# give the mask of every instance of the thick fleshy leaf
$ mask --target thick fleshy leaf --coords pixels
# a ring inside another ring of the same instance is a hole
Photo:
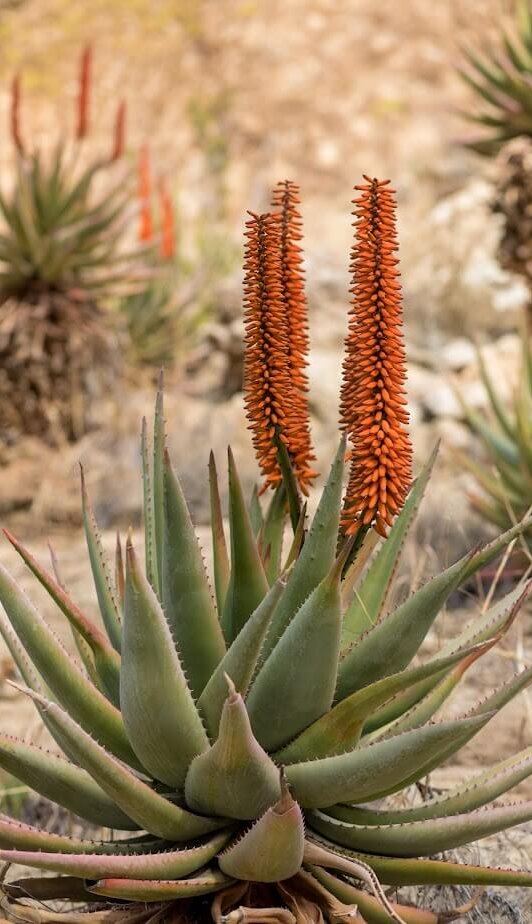
[[[151,476],[152,480],[153,512],[153,530],[154,546],[157,568],[158,587],[155,588],[159,595],[164,594],[163,584],[164,576],[164,551],[167,538],[165,531],[166,512],[165,507],[165,470],[164,455],[166,446],[163,390],[164,386],[163,373],[161,369],[159,376],[155,407],[153,437],[153,456]]]
[[[346,556],[342,553],[331,570],[302,606],[261,668],[248,694],[247,707],[254,733],[259,741],[270,751],[282,746],[330,709],[335,691],[341,627],[341,575]]]
[[[49,720],[67,741],[70,750],[77,762],[124,812],[144,829],[152,834],[170,841],[181,841],[206,834],[225,826],[223,821],[199,817],[168,801],[135,775],[98,744],[57,705],[40,698],[41,705],[45,708]],[[34,698],[40,699],[34,692],[29,694]]]
[[[354,599],[345,614],[342,629],[341,647],[344,651],[361,635],[378,622],[382,615],[386,600],[398,566],[401,553],[410,528],[413,523],[421,502],[436,459],[438,447],[436,447],[424,468],[416,480],[401,512],[394,522],[388,537],[379,550],[360,586],[356,591]]]
[[[202,895],[218,891],[230,884],[231,880],[214,868],[212,871],[207,870],[191,879],[167,880],[157,880],[113,879],[109,878],[100,880],[89,886],[89,891],[94,894],[116,899],[147,903],[153,902],[157,903]]]
[[[57,581],[37,561],[28,550],[24,548],[8,530],[4,529],[4,533],[29,568],[67,618],[70,624],[89,646],[93,656],[95,668],[101,683],[107,695],[115,705],[119,706],[120,660],[120,656],[110,643],[103,632],[80,610]]]
[[[279,577],[287,509],[287,498],[285,486],[281,483],[274,492],[267,511],[263,528],[260,535],[260,546],[262,557],[265,567],[266,576],[270,585]]]
[[[310,529],[289,579],[286,590],[276,610],[265,646],[263,657],[266,658],[271,652],[295,615],[312,592],[326,576],[333,566],[337,549],[338,527],[341,504],[346,440],[342,439]]]
[[[427,856],[481,839],[532,819],[532,801],[513,805],[492,807],[471,813],[396,825],[367,827],[352,825],[327,816],[320,812],[313,812],[311,822],[313,828],[331,840],[355,850],[383,853],[399,857],[412,857]]]
[[[201,551],[180,484],[172,468],[168,455],[165,451],[164,464],[165,504],[165,538],[163,550],[163,609],[181,656],[190,688],[195,698],[199,697],[210,677],[225,653],[225,644],[210,589]]]
[[[199,846],[181,850],[165,850],[155,853],[106,855],[102,854],[67,854],[8,850],[0,851],[0,857],[3,861],[53,872],[90,879],[114,878],[141,879],[178,879],[197,871],[208,863],[226,844],[229,838],[229,834],[223,833],[214,836]]]
[[[419,805],[402,809],[372,809],[359,806],[333,806],[327,813],[340,820],[359,825],[394,824],[449,816],[455,814],[463,814],[481,807],[498,798],[532,774],[532,746],[511,758],[495,765],[464,783],[426,801]]]
[[[186,803],[192,810],[202,813],[246,820],[256,819],[280,798],[280,783],[279,770],[254,737],[247,712],[241,695],[237,692],[230,678],[226,677],[229,692],[223,708],[217,740],[207,752],[196,757],[190,765],[186,779],[185,791]]]
[[[0,735],[0,766],[20,781],[51,801],[55,802],[77,815],[99,826],[127,830],[135,830],[139,826],[126,816],[91,778],[85,771],[61,757],[55,755],[36,746],[6,735]]]
[[[122,645],[122,661],[120,697],[123,720],[132,746],[140,761],[155,778],[177,788],[182,788],[188,767],[193,758],[208,748],[208,739],[187,683],[169,627],[155,593],[141,572],[132,544],[129,539],[126,549],[126,590]]]
[[[352,908],[351,916],[356,924],[389,924],[393,919],[379,901],[374,897],[350,884],[343,879],[339,879],[324,869],[317,867],[311,867],[312,874],[332,895],[345,905]],[[416,908],[391,903],[393,910],[405,924],[438,924],[438,917],[436,913]]]
[[[242,488],[231,449],[228,449],[229,491],[229,512],[231,543],[231,574],[222,616],[223,629],[228,645],[234,640],[250,616],[261,602],[268,590],[268,583],[245,502]]]
[[[147,846],[148,851],[154,851],[161,842],[152,840],[150,844],[145,845],[136,839],[132,842],[128,840],[92,841],[50,833],[42,828],[20,823],[0,813],[0,846],[4,849],[10,849],[81,854],[79,853],[142,853]]]
[[[401,670],[408,664],[416,653],[444,603],[451,593],[465,580],[498,555],[514,538],[522,533],[526,524],[519,524],[501,535],[481,549],[468,554],[424,585],[393,612],[357,641],[340,661],[336,701],[341,700],[356,690],[379,678]],[[532,524],[532,516],[528,524]]]
[[[111,643],[116,650],[120,652],[121,640],[121,626],[118,605],[113,592],[110,569],[102,545],[93,511],[90,505],[86,486],[83,468],[81,468],[81,483],[83,522],[91,567],[101,615],[107,633]]]
[[[124,606],[125,586],[125,574],[122,550],[122,545],[119,532],[117,529],[115,548],[115,567],[114,571],[115,579],[115,589],[119,605],[122,611]]]
[[[213,560],[214,580],[218,614],[222,614],[230,577],[230,565],[226,542],[215,460],[213,452],[211,451],[209,461],[209,482]]]
[[[238,879],[257,882],[277,882],[295,875],[301,867],[304,847],[304,827],[302,814],[298,805],[291,796],[285,784],[283,784],[283,792],[279,801],[266,811],[264,815],[234,843],[221,853],[218,860],[220,868],[226,875]]]
[[[379,854],[366,854],[347,851],[327,841],[330,849],[344,850],[349,855],[364,861],[372,866],[381,882],[388,885],[404,886],[413,885],[457,885],[532,886],[532,871],[485,867],[445,860],[401,858],[384,856]]]
[[[437,758],[451,743],[457,749],[464,744],[486,723],[488,717],[476,717],[436,724],[408,732],[391,739],[358,748],[348,753],[307,762],[289,765],[286,769],[287,778],[295,796],[304,808],[323,808],[342,802],[363,802],[375,799],[401,788],[405,780],[422,776],[428,763]]]
[[[389,725],[366,738],[367,742],[389,738],[406,731],[419,727],[429,722],[452,694],[468,670],[497,640],[496,638],[490,645],[480,646],[468,656],[461,659],[458,665],[450,672],[440,680],[436,684],[431,690],[410,709]],[[495,710],[486,709],[491,712]]]
[[[218,665],[198,701],[198,708],[205,721],[211,739],[216,738],[221,715],[227,692],[226,674],[232,678],[237,689],[245,696],[251,684],[273,613],[285,586],[284,580],[280,579],[271,588],[264,599],[250,617]]]
[[[145,565],[147,579],[157,594],[161,596],[160,576],[158,568],[155,528],[155,520],[152,470],[149,453],[147,427],[147,420],[143,417],[141,435],[141,454],[143,489],[144,533],[145,543]]]
[[[461,651],[443,658],[438,658],[419,666],[391,675],[365,687],[338,703],[327,713],[307,728],[296,738],[274,756],[279,763],[286,764],[342,754],[355,747],[368,718],[375,710],[398,692],[406,690],[425,680],[435,677],[438,679],[460,660],[478,649],[475,648],[466,653]],[[485,650],[485,646],[478,646],[479,653]]]
[[[259,535],[264,523],[264,518],[260,500],[258,487],[256,484],[253,486],[251,498],[249,504],[249,512],[250,520],[255,537],[258,539]]]
[[[84,675],[8,572],[0,564],[0,600],[13,627],[35,666],[52,692],[79,723],[114,754],[132,766],[139,766],[128,740],[120,713],[107,699]]]
[[[378,878],[370,865],[353,857],[348,857],[332,850],[327,849],[324,845],[307,840],[304,849],[304,860],[305,864],[333,869],[351,877],[361,880],[368,886],[383,909],[387,911],[390,920],[404,924],[403,920],[395,911],[383,890]]]

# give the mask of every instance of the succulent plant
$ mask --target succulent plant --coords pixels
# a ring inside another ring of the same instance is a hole
[[[434,855],[532,818],[532,803],[489,805],[532,772],[531,748],[474,775],[468,782],[410,807],[387,797],[404,791],[458,752],[532,679],[529,667],[460,718],[444,719],[439,712],[468,669],[501,638],[513,621],[528,589],[521,585],[474,619],[430,658],[415,658],[450,594],[532,524],[530,519],[463,557],[390,610],[387,603],[402,548],[430,477],[434,454],[405,496],[411,452],[404,413],[401,313],[395,251],[393,192],[376,180],[366,180],[356,201],[357,235],[353,251],[354,285],[343,396],[365,394],[357,418],[343,401],[344,434],[311,524],[307,527],[302,491],[312,478],[304,354],[298,356],[299,376],[293,382],[285,369],[291,350],[290,300],[283,271],[282,211],[249,217],[246,256],[246,407],[265,484],[273,487],[265,510],[257,492],[247,505],[232,452],[228,457],[229,551],[214,457],[209,460],[214,598],[186,503],[166,448],[162,391],[157,399],[151,449],[145,423],[141,441],[144,496],[144,567],[129,535],[124,568],[120,541],[113,570],[106,558],[82,478],[84,528],[103,629],[82,612],[62,585],[8,532],[7,537],[71,625],[83,667],[76,664],[4,567],[0,568],[1,631],[19,671],[23,685],[63,756],[1,734],[0,765],[26,785],[107,831],[97,842],[63,836],[0,817],[0,860],[46,871],[46,876],[3,882],[7,911],[17,920],[58,920],[44,903],[56,897],[84,903],[97,921],[199,920],[266,922],[356,921],[431,924],[450,919],[391,901],[381,885],[446,883],[532,885],[532,871],[491,869],[440,859]],[[372,346],[366,381],[350,382],[358,335],[362,353]],[[354,438],[347,498],[342,501],[347,437]],[[297,332],[306,329],[305,306],[299,300]],[[283,539],[289,516],[294,534],[283,551]]]
[[[3,439],[12,439],[25,432],[55,440],[76,438],[88,425],[90,397],[109,388],[118,351],[103,309],[112,293],[128,289],[132,261],[136,253],[124,246],[124,232],[128,224],[129,201],[121,161],[124,148],[125,104],[118,105],[112,149],[104,155],[87,155],[92,54],[86,49],[81,58],[77,111],[77,128],[73,143],[60,140],[53,151],[31,146],[24,138],[20,122],[21,91],[18,77],[13,84],[11,110],[11,134],[15,152],[15,178],[11,189],[0,193],[0,430]]]
[[[489,371],[480,351],[478,355],[480,373],[489,401],[489,416],[476,412],[461,399],[469,425],[480,441],[483,449],[483,460],[479,461],[464,453],[460,453],[460,461],[474,476],[480,491],[470,495],[470,502],[479,513],[498,528],[504,529],[528,515],[532,506],[532,355],[529,330],[523,325],[521,337],[522,357],[517,385],[511,407],[507,407],[498,392],[496,381]]]
[[[458,69],[462,77],[481,101],[481,109],[470,109],[461,113],[466,119],[485,128],[486,132],[467,141],[467,145],[478,153],[490,156],[498,152],[505,143],[514,138],[532,135],[532,8],[529,0],[515,0],[514,20],[511,31],[500,25],[500,40],[497,47],[488,47],[481,51],[468,48],[463,50],[465,61]]]

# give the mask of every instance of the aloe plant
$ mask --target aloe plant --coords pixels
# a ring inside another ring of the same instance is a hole
[[[510,28],[499,24],[499,39],[496,46],[488,45],[481,49],[464,48],[464,61],[457,69],[464,80],[473,91],[480,106],[461,112],[464,117],[484,129],[483,133],[467,142],[468,146],[478,153],[490,156],[498,152],[503,145],[512,139],[520,137],[529,137],[532,133],[532,93],[530,82],[532,71],[532,8],[529,0],[515,0],[513,21]]]
[[[452,592],[532,525],[531,518],[454,563],[391,610],[387,605],[402,549],[422,499],[435,459],[434,453],[402,502],[386,529],[367,492],[357,521],[355,495],[342,501],[348,425],[309,526],[300,492],[312,475],[305,463],[312,455],[305,419],[308,412],[304,387],[294,394],[277,359],[289,346],[282,329],[288,299],[281,269],[286,254],[276,220],[252,215],[246,258],[247,407],[264,476],[273,483],[266,506],[256,493],[248,506],[232,453],[228,457],[229,541],[222,513],[215,457],[209,461],[214,597],[186,502],[166,448],[162,391],[157,395],[152,444],[143,424],[141,450],[144,497],[144,563],[128,535],[124,565],[119,541],[114,567],[104,552],[85,485],[82,481],[83,522],[102,625],[87,616],[52,574],[10,533],[5,534],[70,624],[82,664],[73,660],[9,573],[0,567],[1,632],[19,670],[19,689],[31,698],[61,754],[48,753],[25,741],[0,735],[0,766],[42,795],[106,830],[98,842],[66,837],[0,817],[0,859],[47,873],[2,884],[14,919],[57,920],[43,902],[59,897],[88,904],[96,920],[201,920],[209,907],[216,922],[341,920],[436,924],[438,915],[389,900],[382,886],[442,883],[532,885],[532,871],[493,869],[436,859],[433,855],[532,819],[532,802],[499,806],[491,804],[532,772],[532,748],[522,751],[439,796],[405,809],[386,797],[403,791],[451,758],[532,680],[530,667],[457,719],[441,718],[441,710],[470,667],[499,641],[515,618],[529,588],[521,585],[467,625],[432,657],[417,660],[419,649]],[[371,224],[359,223],[354,255],[376,267],[387,261],[388,300],[377,298],[377,326],[385,331],[387,312],[401,313],[391,293],[392,258],[379,229],[380,186],[372,180],[361,198],[370,200]],[[262,402],[251,376],[261,343],[268,387]],[[376,393],[390,412],[402,389],[390,392],[375,379]],[[387,443],[380,436],[365,443],[365,462]],[[355,291],[350,335],[351,356],[359,302]],[[402,333],[399,323],[390,334],[396,357]],[[279,328],[280,340],[268,338],[267,320]],[[299,291],[297,309],[301,330],[305,306]],[[350,466],[360,466],[362,455],[354,451]],[[394,485],[376,468],[381,486]],[[282,546],[291,521],[294,535]],[[267,454],[267,438],[278,460]],[[379,368],[387,378],[386,357]]]
[[[474,509],[483,517],[497,527],[505,529],[528,514],[532,505],[532,355],[528,328],[524,324],[521,337],[522,355],[517,385],[511,406],[507,407],[499,394],[496,381],[487,368],[479,351],[479,368],[489,402],[489,416],[475,411],[462,400],[467,421],[483,448],[483,460],[476,460],[465,454],[460,453],[460,462],[474,476],[479,490],[469,496]]]

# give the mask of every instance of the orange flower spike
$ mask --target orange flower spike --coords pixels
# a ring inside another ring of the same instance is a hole
[[[149,150],[147,144],[141,148],[139,162],[139,188],[140,210],[139,240],[142,242],[149,242],[153,236],[153,222],[151,208],[151,176]]]
[[[77,118],[78,116],[76,136],[79,140],[83,139],[88,133],[88,121],[92,71],[92,48],[88,44],[84,49],[81,56],[80,64]]]
[[[176,244],[175,239],[175,225],[173,204],[165,182],[161,179],[159,183],[159,194],[161,217],[161,228],[162,232],[161,241],[161,255],[164,260],[172,260],[175,255]]]
[[[13,79],[12,83],[11,94],[10,122],[11,136],[14,144],[17,150],[20,154],[24,154],[24,148],[20,128],[20,106],[21,96],[20,77],[17,73]]]
[[[308,401],[308,391],[307,360],[309,348],[308,319],[308,308],[306,299],[300,242],[302,238],[302,221],[299,209],[299,188],[295,183],[285,180],[277,184],[272,197],[272,206],[280,211],[280,250],[282,294],[285,310],[287,358],[290,372],[291,390],[288,411],[291,419],[289,430],[290,436],[289,451],[298,481],[304,494],[308,494],[308,486],[318,473],[313,470],[311,463],[315,456],[312,450]]]
[[[404,503],[412,481],[412,450],[408,430],[409,415],[406,409],[406,368],[398,261],[395,255],[398,247],[395,225],[395,193],[386,182],[364,176],[365,184],[354,187],[360,194],[354,201],[355,237],[350,268],[353,274],[352,297],[340,402],[341,427],[347,431],[352,444],[351,465],[342,518],[342,524],[347,534],[354,533],[362,526],[373,526],[383,537]]]
[[[114,132],[113,147],[110,159],[110,163],[117,161],[123,156],[125,148],[127,106],[124,100],[119,105],[115,117]]]
[[[249,212],[250,217],[246,224],[246,243],[244,259],[244,316],[245,330],[244,385],[244,402],[256,456],[265,481],[263,490],[281,483],[282,476],[277,456],[278,440],[282,440],[288,448],[286,397],[290,391],[290,372],[286,361],[287,345],[284,303],[282,297],[282,286],[280,252],[280,217],[270,213],[259,215]]]

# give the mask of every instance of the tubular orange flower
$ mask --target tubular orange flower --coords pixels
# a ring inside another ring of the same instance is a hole
[[[115,162],[123,156],[125,147],[125,139],[126,123],[127,107],[125,101],[122,101],[118,107],[115,118],[114,130],[113,147],[110,159],[110,162]]]
[[[286,410],[290,418],[290,425],[288,429],[289,451],[298,481],[303,492],[308,495],[308,486],[318,473],[312,469],[311,462],[316,458],[312,450],[308,401],[308,377],[306,371],[309,346],[308,323],[308,309],[305,291],[300,242],[302,238],[302,219],[297,207],[299,203],[299,187],[293,182],[286,180],[277,184],[272,197],[272,206],[280,211],[280,252],[282,296],[285,312],[287,361],[290,373],[290,400],[287,404]]]
[[[159,196],[161,215],[161,229],[162,233],[161,242],[161,255],[164,260],[172,260],[175,255],[175,228],[173,204],[165,182],[161,179],[159,183]]]
[[[353,447],[349,480],[344,503],[342,524],[347,534],[354,533],[362,526],[372,525],[383,537],[403,505],[411,483],[412,450],[407,427],[408,418],[405,388],[406,371],[398,261],[394,255],[398,248],[395,225],[395,191],[389,187],[389,181],[380,181],[364,176],[365,183],[354,188],[361,194],[354,200],[356,237],[352,252],[353,296],[346,346],[340,404],[341,426],[347,431]]]
[[[153,223],[151,209],[151,179],[149,150],[146,144],[141,149],[139,163],[139,185],[140,215],[139,238],[141,242],[149,242],[153,236]]]
[[[88,44],[82,52],[80,64],[78,101],[77,117],[78,117],[76,134],[78,139],[84,138],[88,131],[88,123],[89,101],[91,85],[92,59],[92,49]]]
[[[285,308],[282,296],[280,249],[280,216],[269,213],[259,215],[249,212],[245,235],[247,239],[244,260],[244,311],[245,333],[244,402],[258,462],[265,479],[264,491],[268,486],[275,487],[282,479],[278,458],[278,441],[282,440],[288,449],[286,402],[290,389],[290,372],[286,361],[287,347]]]
[[[20,77],[17,73],[12,80],[11,99],[10,120],[11,136],[14,144],[17,150],[20,154],[24,154],[24,147],[20,130],[20,101],[21,97],[20,82]]]

